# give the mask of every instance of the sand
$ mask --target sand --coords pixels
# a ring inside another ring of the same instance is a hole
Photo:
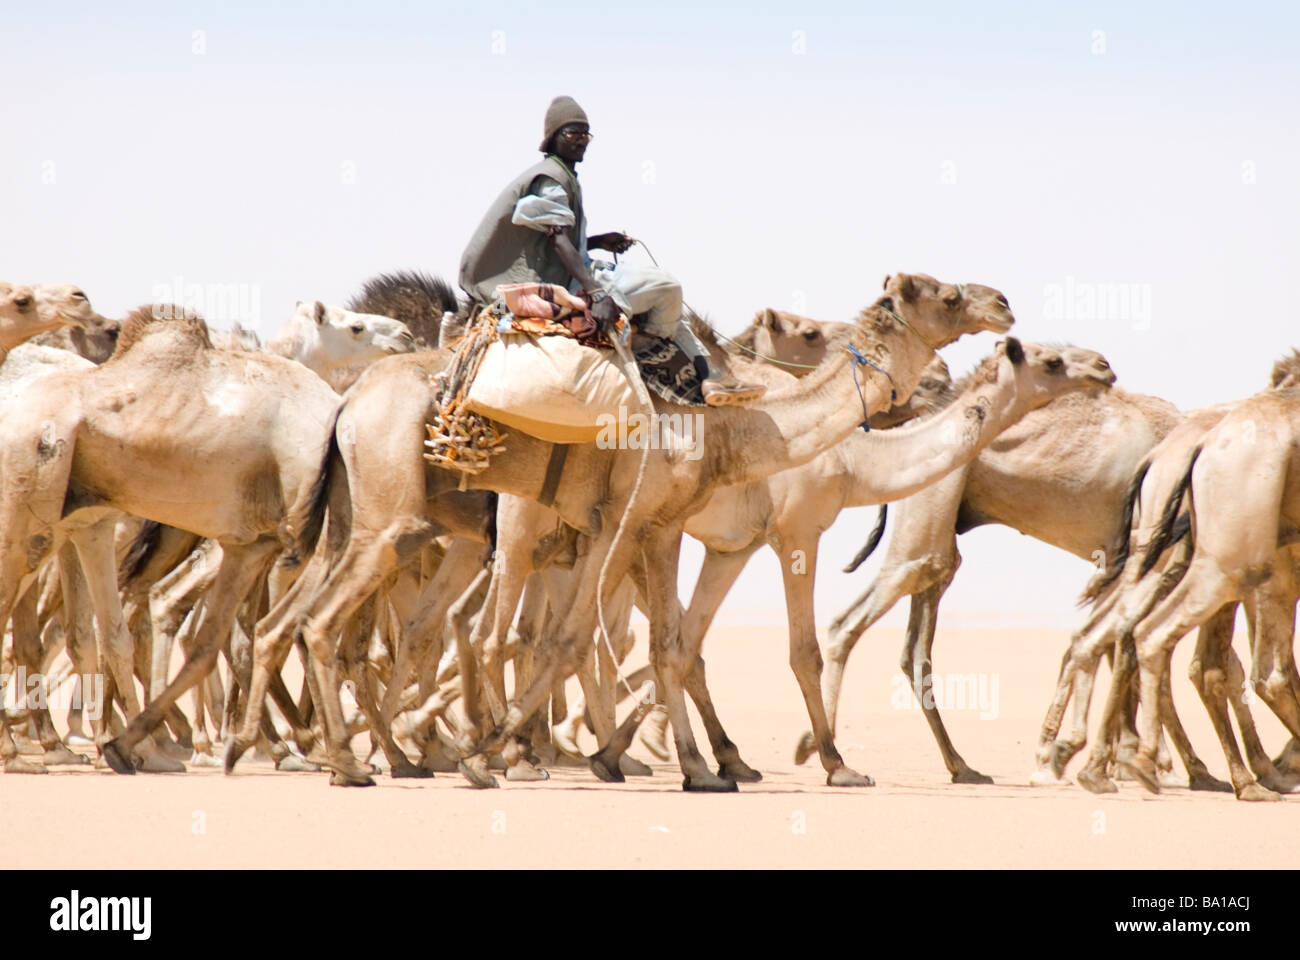
[[[548,782],[475,791],[454,773],[423,781],[394,781],[385,774],[371,790],[330,788],[324,774],[286,774],[246,759],[233,777],[198,767],[185,774],[120,777],[109,772],[65,767],[43,777],[0,775],[0,814],[6,827],[0,867],[350,867],[682,867],[967,868],[971,867],[1156,868],[1294,867],[1300,860],[1300,797],[1273,804],[1241,804],[1230,795],[1168,790],[1158,798],[1127,782],[1116,795],[1095,798],[1069,780],[1056,787],[1028,787],[1033,749],[1067,638],[1066,630],[939,630],[935,663],[945,673],[976,675],[973,687],[984,703],[954,704],[944,712],[951,737],[970,765],[996,779],[993,786],[951,785],[924,719],[895,680],[902,630],[879,627],[860,642],[847,672],[839,744],[848,764],[876,779],[873,789],[828,789],[815,757],[802,768],[792,762],[793,745],[808,722],[787,661],[785,630],[773,627],[719,627],[705,645],[710,682],[722,720],[747,761],[765,774],[733,795],[685,795],[675,764],[654,763],[655,776],[607,786],[583,770],[559,769]],[[1226,776],[1224,759],[1185,672],[1188,648],[1175,655],[1175,698],[1192,740],[1213,773]],[[1267,748],[1277,750],[1286,737],[1262,703],[1254,711]],[[649,760],[639,743],[632,753]]]

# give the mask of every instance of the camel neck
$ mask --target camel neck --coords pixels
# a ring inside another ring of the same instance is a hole
[[[967,390],[940,413],[913,424],[851,436],[841,448],[853,476],[849,506],[871,505],[907,497],[970,461],[986,446],[1025,412],[1014,385],[986,382]]]
[[[724,484],[749,482],[807,462],[860,426],[864,418],[891,407],[891,381],[869,367],[861,368],[855,385],[853,356],[841,345],[832,357],[807,376],[748,408],[714,410],[704,424],[707,431],[711,419],[730,439],[726,453],[718,462],[718,476]],[[901,398],[910,394],[919,375],[902,363],[893,363],[883,343],[857,347],[888,372]]]

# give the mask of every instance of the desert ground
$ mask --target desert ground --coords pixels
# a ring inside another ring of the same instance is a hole
[[[454,773],[419,782],[380,776],[374,789],[331,789],[324,774],[281,773],[249,756],[233,776],[200,767],[183,774],[122,777],[107,771],[63,767],[46,776],[0,775],[0,816],[11,828],[0,851],[0,867],[343,868],[649,867],[654,868],[1278,868],[1300,863],[1300,797],[1273,804],[1241,804],[1231,796],[1170,789],[1157,798],[1126,781],[1115,796],[1095,797],[1068,780],[1057,787],[1028,787],[1036,735],[1069,633],[1065,630],[940,629],[935,644],[936,671],[974,676],[981,703],[955,703],[944,713],[953,742],[973,767],[995,778],[992,786],[953,786],[911,693],[896,679],[902,629],[878,627],[863,638],[848,667],[838,744],[850,765],[876,779],[875,788],[828,789],[815,757],[802,767],[793,764],[793,747],[807,720],[786,656],[783,627],[714,627],[705,648],[711,686],[728,732],[765,779],[732,795],[683,794],[675,764],[653,763],[654,777],[604,785],[583,769],[555,769],[549,782],[476,790]],[[1227,772],[1211,727],[1186,677],[1189,643],[1174,656],[1175,699],[1193,742],[1216,776]],[[1285,741],[1281,726],[1258,704],[1254,711],[1267,748],[1274,751]],[[633,667],[644,661],[643,645],[628,660]],[[638,743],[632,754],[651,759]]]

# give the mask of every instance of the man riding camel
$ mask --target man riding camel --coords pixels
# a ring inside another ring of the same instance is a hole
[[[585,112],[571,97],[555,97],[546,112],[541,150],[546,157],[513,180],[491,205],[463,254],[460,270],[460,285],[475,302],[491,303],[497,285],[528,282],[555,283],[588,298],[595,321],[608,327],[621,312],[630,318],[641,313],[649,316],[639,326],[640,332],[672,340],[691,359],[700,378],[705,402],[712,406],[745,404],[764,394],[765,386],[741,383],[711,366],[705,347],[682,320],[681,287],[673,277],[661,269],[592,261],[587,251],[599,249],[622,254],[634,241],[616,231],[588,237],[576,164],[581,162],[592,136]]]

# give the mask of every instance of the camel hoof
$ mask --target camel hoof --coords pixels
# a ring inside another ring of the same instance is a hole
[[[810,732],[804,732],[796,745],[794,756],[794,762],[798,765],[804,764],[807,760],[816,750],[816,745],[814,735]]]
[[[869,775],[860,774],[844,765],[828,774],[826,782],[828,786],[849,787],[868,787],[876,785],[874,781]]]
[[[535,782],[549,780],[549,775],[546,770],[534,766],[524,760],[506,769],[506,781],[515,782]]]
[[[763,774],[738,759],[721,764],[718,771],[718,777],[739,782],[760,782]]]
[[[482,763],[482,758],[472,758],[481,762],[471,765],[469,761],[460,761],[457,768],[460,773],[473,786],[480,789],[498,788],[499,784],[496,778],[487,771],[486,763]],[[474,768],[482,765],[481,771]]]
[[[952,774],[951,783],[957,784],[992,785],[994,782],[992,777],[978,772],[970,768],[969,767]]]
[[[232,737],[227,743],[224,755],[224,772],[228,775],[232,773],[235,766],[240,758],[247,749],[248,745],[240,743],[236,738]]]
[[[646,764],[641,761],[626,755],[622,755],[619,760],[620,771],[626,776],[631,776],[646,777],[653,776],[653,770]]]
[[[276,770],[282,772],[320,772],[321,766],[294,753],[289,753],[276,762]],[[201,755],[196,754],[196,758]]]
[[[1061,784],[1062,780],[1056,776],[1050,766],[1043,766],[1039,765],[1031,774],[1028,779],[1029,786],[1052,786]]]
[[[104,759],[111,769],[115,772],[122,775],[134,775],[136,771],[129,757],[123,755],[118,746],[116,740],[112,740],[104,744],[101,752]]]
[[[42,759],[46,765],[84,765],[92,763],[90,758],[81,754],[76,753],[61,745],[54,749],[47,751]]]
[[[740,792],[735,781],[718,777],[707,773],[698,777],[686,776],[683,781],[683,790],[687,792],[728,793]]]
[[[1086,767],[1076,775],[1076,782],[1090,792],[1095,794],[1118,793],[1118,786],[1108,777],[1103,772],[1099,772],[1090,767]]]
[[[404,762],[393,766],[391,773],[391,777],[395,779],[428,779],[434,777],[434,773],[423,766],[418,766],[408,762]]]
[[[1282,801],[1282,796],[1258,783],[1250,783],[1237,792],[1236,796],[1239,801],[1250,802],[1263,802]]]
[[[186,773],[186,768],[184,764],[164,755],[160,750],[155,750],[144,756],[139,769],[144,773]]]
[[[590,769],[595,776],[604,783],[625,783],[625,777],[621,769],[616,765],[612,765],[600,754],[596,754],[588,759]]]
[[[45,766],[40,763],[30,761],[18,756],[5,762],[4,769],[7,774],[29,774],[34,775],[45,774],[49,772]]]
[[[1047,747],[1047,755],[1053,772],[1058,780],[1063,777],[1069,762],[1077,752],[1077,748],[1068,742],[1056,740]]]
[[[194,752],[189,762],[190,767],[213,768],[223,767],[223,761],[210,753]]]
[[[647,751],[656,759],[662,762],[666,762],[671,758],[667,747],[663,729],[660,727],[652,728],[644,725],[639,732],[638,738]]]
[[[375,782],[371,776],[357,777],[335,771],[330,776],[330,786],[357,787],[370,787],[375,785]]]
[[[1149,758],[1139,754],[1127,759],[1116,761],[1118,768],[1127,771],[1150,793],[1157,794],[1161,792],[1154,764]]]
[[[1202,770],[1189,774],[1188,783],[1189,789],[1195,791],[1220,792],[1235,792],[1232,784],[1214,777],[1206,771]]]

